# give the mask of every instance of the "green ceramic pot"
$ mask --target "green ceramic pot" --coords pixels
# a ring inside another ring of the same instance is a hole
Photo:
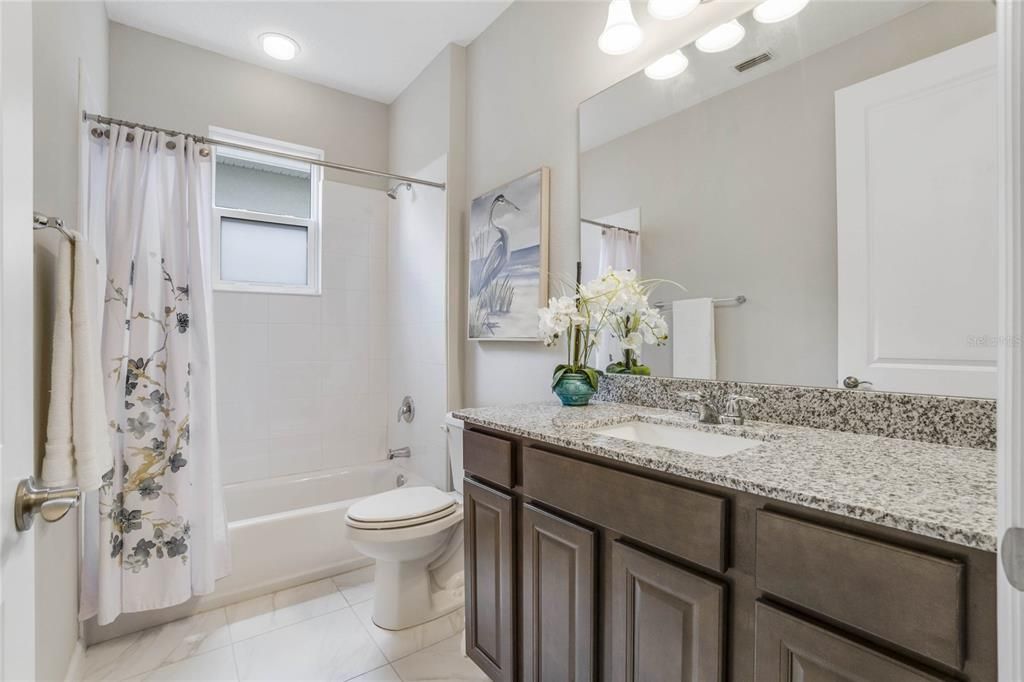
[[[566,372],[560,377],[553,390],[564,406],[587,406],[595,392],[586,375],[582,373],[572,373]]]

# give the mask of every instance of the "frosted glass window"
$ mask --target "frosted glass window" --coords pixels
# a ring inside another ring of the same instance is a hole
[[[308,166],[304,168],[285,167],[248,159],[235,158],[222,152],[217,155],[216,171],[215,204],[221,208],[239,209],[267,214],[311,218],[311,173]]]
[[[220,226],[220,276],[222,281],[261,284],[295,286],[304,286],[309,283],[308,262],[309,229],[305,226],[246,220],[223,217]]]

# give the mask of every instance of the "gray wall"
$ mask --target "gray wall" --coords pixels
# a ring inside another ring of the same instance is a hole
[[[33,32],[34,208],[65,219],[69,226],[76,227],[78,206],[79,65],[88,79],[97,106],[106,109],[108,85],[108,23],[103,2],[33,2]],[[64,680],[77,641],[78,573],[78,513],[74,510],[58,524],[36,523],[36,634],[38,644],[36,654],[37,680]],[[41,460],[48,400],[50,353],[52,338],[54,261],[60,236],[50,230],[35,235],[35,311],[36,415],[37,461]]]
[[[467,196],[473,197],[542,166],[551,167],[550,270],[554,276],[573,277],[579,248],[577,177],[577,108],[579,103],[645,66],[668,50],[698,37],[701,27],[730,18],[753,6],[755,2],[711,3],[701,6],[688,18],[671,22],[651,21],[641,3],[635,6],[636,17],[645,30],[645,43],[634,53],[616,58],[599,52],[595,43],[606,21],[606,2],[550,2],[515,2],[469,46],[467,66]],[[464,404],[479,405],[550,399],[550,375],[564,354],[563,348],[546,349],[538,342],[485,342],[467,342],[465,356]],[[457,333],[465,337],[465,319]]]
[[[687,296],[723,297],[746,293],[750,301],[741,307],[720,307],[716,315],[718,379],[832,386],[837,379],[836,187],[835,168],[834,91],[995,31],[995,9],[990,3],[935,2],[775,73],[718,96],[583,154],[580,169],[583,215],[600,216],[639,206],[643,215],[642,276],[675,280],[688,288]],[[644,350],[644,359],[655,374],[671,376],[671,348]],[[681,296],[666,288],[656,296],[671,300]]]
[[[116,23],[110,23],[110,107],[112,116],[205,135],[210,124],[323,149],[328,160],[375,169],[385,168],[388,162],[388,105],[318,85]],[[328,171],[327,179],[372,186],[381,184],[364,176]]]

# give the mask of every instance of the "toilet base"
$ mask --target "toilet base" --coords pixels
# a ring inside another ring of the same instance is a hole
[[[430,558],[420,560],[395,562],[377,559],[375,573],[374,608],[372,619],[377,626],[387,630],[403,630],[435,619],[455,611],[463,605],[463,589],[433,589],[431,583]]]

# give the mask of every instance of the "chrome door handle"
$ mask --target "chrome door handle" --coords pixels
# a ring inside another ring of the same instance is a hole
[[[851,389],[855,389],[864,386],[871,386],[874,384],[870,381],[863,381],[854,376],[848,376],[841,381],[844,388]]]
[[[78,505],[81,495],[78,487],[52,487],[38,486],[34,477],[30,476],[19,483],[16,490],[14,511],[16,529],[20,532],[27,531],[32,527],[35,515],[39,513],[46,522],[56,522],[63,518],[71,509]]]

